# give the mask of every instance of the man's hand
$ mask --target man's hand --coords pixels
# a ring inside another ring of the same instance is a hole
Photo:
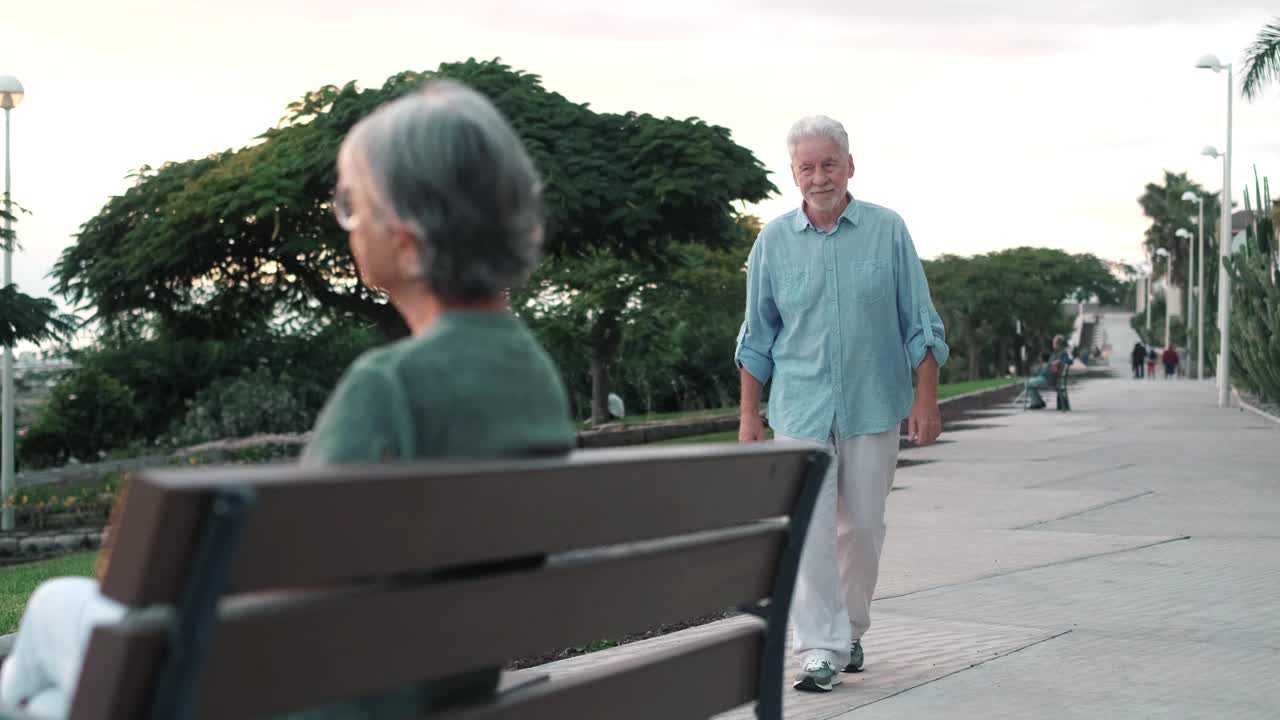
[[[739,439],[739,443],[746,443],[761,442],[767,439],[762,417],[757,413],[743,413],[740,418]]]
[[[917,398],[912,408],[908,422],[908,437],[917,446],[927,446],[933,444],[942,432],[942,426],[939,409],[936,401],[925,398]]]

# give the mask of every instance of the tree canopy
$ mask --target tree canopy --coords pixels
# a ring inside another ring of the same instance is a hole
[[[98,319],[108,324],[146,313],[197,336],[231,334],[249,317],[268,317],[286,313],[343,313],[374,321],[391,335],[404,331],[398,317],[382,298],[361,283],[351,261],[345,235],[329,217],[329,198],[336,179],[335,152],[348,129],[377,106],[418,89],[432,78],[449,78],[466,83],[491,98],[521,135],[544,179],[548,220],[547,253],[553,257],[585,257],[596,253],[657,266],[673,261],[672,244],[686,242],[726,246],[734,228],[733,202],[762,200],[773,188],[761,163],[747,150],[732,142],[729,131],[694,118],[679,120],[634,113],[602,114],[542,87],[539,76],[514,70],[499,61],[471,61],[441,64],[436,71],[398,73],[376,89],[362,89],[351,83],[321,87],[289,105],[286,117],[245,148],[137,171],[133,187],[113,198],[84,225],[53,271],[58,289],[74,303],[91,305]]]
[[[1071,327],[1061,303],[1072,301],[1095,301],[1102,304],[1117,304],[1125,296],[1125,284],[1101,259],[1089,254],[1071,255],[1057,249],[1022,247],[970,257],[946,255],[924,263],[938,310],[944,320],[957,364],[947,372],[954,375],[961,367],[968,379],[1002,374],[1009,365],[1018,363],[1017,343],[1023,343],[1033,354],[1045,347],[1054,334],[1064,333]]]

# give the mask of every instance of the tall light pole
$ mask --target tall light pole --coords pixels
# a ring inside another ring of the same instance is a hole
[[[1232,64],[1222,64],[1214,55],[1205,55],[1196,64],[1196,68],[1212,70],[1215,74],[1225,70],[1227,74],[1227,118],[1226,149],[1223,155],[1223,179],[1221,215],[1219,284],[1218,289],[1220,334],[1219,375],[1220,379],[1218,405],[1225,408],[1230,406],[1230,333],[1231,281],[1225,261],[1230,256],[1232,236],[1232,212],[1230,187],[1232,154],[1232,109],[1234,89]]]
[[[1188,196],[1193,196],[1198,204],[1198,255],[1200,259],[1198,266],[1198,275],[1196,282],[1198,293],[1196,316],[1197,327],[1196,334],[1197,341],[1196,360],[1197,376],[1199,380],[1204,380],[1204,364],[1203,360],[1204,340],[1204,306],[1205,298],[1204,269],[1206,264],[1204,246],[1204,217],[1203,198],[1200,194],[1189,191],[1182,198],[1187,201]]]
[[[2,425],[0,443],[0,502],[12,496],[14,491],[15,448],[15,406],[13,372],[14,360],[12,347],[5,346],[3,354],[2,403]],[[20,104],[24,96],[23,85],[13,76],[0,76],[0,106],[5,112],[5,162],[4,181],[5,237],[11,239],[12,231],[11,219],[12,215],[10,154],[10,111]],[[12,240],[5,245],[3,273],[3,288],[12,284]],[[0,515],[0,529],[12,531],[14,523],[12,507],[5,507]]]
[[[1201,150],[1201,155],[1225,161],[1227,154],[1219,152],[1214,146],[1207,146]],[[1216,371],[1216,381],[1220,389],[1222,382],[1222,364],[1220,356]],[[1220,280],[1225,271],[1224,264],[1221,260],[1223,253],[1222,247],[1223,242],[1220,237],[1219,241],[1220,267]],[[1230,214],[1229,202],[1224,200],[1220,191],[1220,213],[1222,207],[1227,207],[1226,213]],[[1222,333],[1222,317],[1220,311],[1216,321],[1221,337]],[[1221,282],[1219,288],[1219,310],[1221,310]],[[1219,235],[1222,230],[1222,223],[1219,222]],[[1225,243],[1230,244],[1230,235]],[[1225,254],[1231,254],[1228,249]]]
[[[1161,247],[1156,249],[1156,257],[1165,257],[1166,263],[1165,283],[1166,291],[1166,310],[1164,340],[1164,346],[1166,349],[1171,346],[1170,338],[1171,320],[1171,300],[1169,290],[1171,287],[1172,265],[1172,254],[1165,248]]]
[[[1189,329],[1192,315],[1192,296],[1194,289],[1195,243],[1195,235],[1190,231],[1184,228],[1179,228],[1174,232],[1177,237],[1187,241],[1188,261],[1188,267],[1184,287],[1186,294],[1184,307],[1179,310],[1183,312],[1183,318]]]
[[[1184,320],[1184,328],[1189,335],[1192,328],[1191,321],[1193,310],[1194,280],[1194,270],[1196,259],[1195,238],[1194,234],[1184,228],[1180,228],[1174,233],[1179,237],[1187,241],[1188,255],[1188,266],[1185,285],[1186,291],[1186,298]],[[1193,193],[1187,193],[1182,197],[1185,202],[1188,195],[1193,195]],[[1191,353],[1189,344],[1186,352]],[[1190,377],[1190,370],[1187,375]]]
[[[1152,274],[1154,267],[1152,262],[1148,262],[1144,280],[1145,302],[1145,328],[1149,334],[1151,323],[1151,309],[1152,293],[1151,288]]]

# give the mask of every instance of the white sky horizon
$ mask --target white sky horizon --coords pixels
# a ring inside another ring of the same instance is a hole
[[[857,171],[850,188],[855,197],[891,207],[903,216],[924,259],[947,253],[968,255],[1024,245],[1093,253],[1111,261],[1139,263],[1146,221],[1136,201],[1146,183],[1161,181],[1164,170],[1185,171],[1212,192],[1221,186],[1221,164],[1198,154],[1203,145],[1225,146],[1226,78],[1192,66],[1208,52],[1235,64],[1262,25],[1274,16],[1261,1],[1222,0],[1211,10],[1189,0],[1088,0],[1065,6],[1044,0],[899,0],[891,5],[855,0],[838,9],[784,9],[782,1],[660,0],[615,9],[587,0],[563,0],[539,9],[515,1],[475,0],[461,5],[433,0],[369,0],[360,7],[323,0],[229,0],[216,6],[187,0],[47,1],[6,8],[0,28],[0,73],[19,77],[28,94],[12,115],[13,198],[33,212],[16,226],[23,249],[14,256],[14,281],[29,295],[52,296],[48,273],[79,227],[126,187],[130,170],[245,146],[284,115],[286,105],[312,88],[354,80],[368,88],[403,70],[432,70],[442,62],[494,58],[542,77],[544,87],[603,111],[699,118],[728,128],[766,164],[781,194],[747,209],[767,221],[799,204],[789,173],[784,134],[795,119],[810,113],[830,114],[848,127]],[[1260,177],[1280,169],[1280,86],[1253,103],[1235,99],[1233,197],[1238,205],[1257,165]]]

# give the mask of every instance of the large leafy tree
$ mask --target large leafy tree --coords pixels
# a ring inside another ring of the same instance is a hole
[[[594,384],[594,416],[602,421],[610,367],[625,332],[621,314],[641,286],[679,261],[681,243],[725,247],[734,240],[734,201],[759,201],[774,190],[760,161],[731,139],[729,131],[694,118],[681,120],[634,113],[602,114],[545,89],[538,76],[513,70],[499,61],[442,64],[435,72],[400,72],[378,89],[326,85],[290,105],[288,115],[250,147],[140,171],[135,185],[87,222],[54,270],[59,289],[73,301],[93,306],[99,319],[108,325],[149,313],[180,334],[214,336],[234,334],[246,319],[278,318],[282,313],[354,315],[375,322],[392,336],[405,331],[397,314],[375,293],[363,285],[353,267],[345,237],[328,216],[328,199],[335,180],[334,157],[344,135],[356,122],[382,103],[420,88],[429,78],[446,77],[465,82],[490,97],[520,133],[545,181],[551,272],[543,287],[579,293],[592,303],[588,340]]]
[[[968,380],[1003,372],[1008,365],[1022,362],[1017,348],[1025,344],[1031,357],[1047,346],[1053,335],[1067,331],[1071,323],[1062,306],[1063,302],[1095,300],[1103,304],[1114,304],[1124,295],[1125,286],[1105,262],[1090,254],[1071,255],[1057,249],[1022,247],[971,257],[945,256],[924,263],[938,309],[944,319],[956,359],[962,361]]]
[[[952,255],[944,255],[924,263],[937,309],[943,320],[955,358],[964,364],[965,377],[970,380],[977,380],[982,374],[982,350],[997,325],[1005,325],[1001,288],[983,273],[985,256],[971,258]]]
[[[599,257],[565,257],[544,264],[528,287],[517,296],[517,306],[563,369],[576,407],[591,410],[595,361],[581,349],[591,346],[597,308],[611,304],[618,309],[618,324],[612,327],[619,335],[611,389],[626,399],[630,411],[721,407],[736,402],[737,371],[727,359],[741,323],[745,294],[745,258],[761,226],[753,216],[740,217],[737,238],[727,248],[713,248],[697,242],[674,245],[672,261],[663,273],[640,269]]]

